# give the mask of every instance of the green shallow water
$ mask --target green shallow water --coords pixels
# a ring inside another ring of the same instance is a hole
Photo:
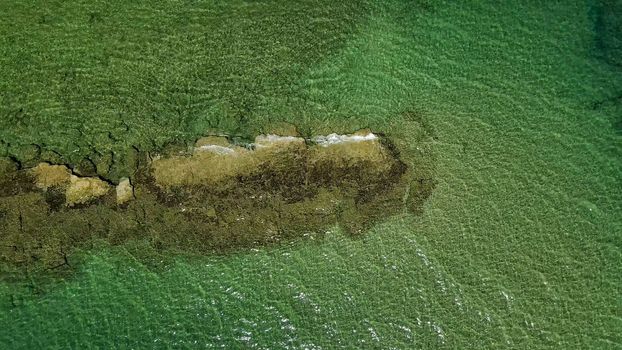
[[[421,214],[390,217],[359,238],[351,238],[335,228],[323,237],[220,256],[191,257],[173,256],[159,270],[150,269],[120,248],[89,251],[75,275],[52,285],[33,280],[28,283],[0,282],[0,348],[288,348],[297,349],[368,348],[391,349],[446,348],[612,349],[622,347],[622,267],[622,177],[621,108],[622,81],[619,2],[514,3],[474,2],[462,3],[394,1],[340,5],[329,2],[198,2],[143,4],[133,2],[56,4],[35,2],[0,3],[0,151],[27,163],[33,143],[69,162],[86,155],[101,156],[133,146],[154,150],[170,140],[190,140],[210,128],[238,134],[254,134],[273,121],[290,121],[310,135],[364,128],[400,130],[390,122],[403,113],[413,113],[436,137],[424,146],[434,148],[437,186]],[[121,176],[125,170],[120,164],[109,176]]]

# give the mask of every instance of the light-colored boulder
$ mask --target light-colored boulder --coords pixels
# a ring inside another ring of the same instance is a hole
[[[52,187],[65,187],[71,180],[72,173],[65,165],[51,165],[47,163],[41,163],[31,169],[32,175],[33,173],[36,187],[45,190]]]
[[[68,185],[66,192],[66,206],[73,206],[79,204],[84,204],[101,197],[107,194],[111,187],[108,183],[98,178],[92,177],[86,177],[82,178],[71,174],[69,186]]]
[[[134,189],[129,179],[127,178],[122,178],[119,183],[116,187],[116,201],[118,205],[122,205],[134,199]]]

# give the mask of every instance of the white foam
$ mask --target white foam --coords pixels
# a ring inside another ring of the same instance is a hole
[[[256,137],[255,141],[256,143],[265,142],[285,142],[298,141],[303,140],[299,137],[291,136],[282,136],[273,134],[269,134],[267,135],[260,135]]]
[[[363,135],[358,134],[349,135],[345,135],[333,133],[328,135],[322,135],[314,137],[310,140],[320,146],[327,147],[331,145],[349,143],[372,141],[378,139],[378,136],[370,132],[370,133]],[[283,136],[272,134],[260,135],[255,138],[255,142],[247,146],[250,146],[260,148],[269,146],[276,143],[299,142],[304,141],[304,138],[293,136]],[[194,148],[197,151],[205,151],[223,155],[228,154],[233,154],[237,151],[233,148],[214,144],[209,144]]]
[[[272,134],[266,135],[260,135],[255,138],[255,143],[251,144],[256,147],[264,147],[270,144],[279,143],[293,142],[300,141],[305,141],[302,138],[293,136],[283,136]]]
[[[231,148],[223,146],[217,145],[204,145],[199,147],[195,148],[196,151],[203,151],[210,152],[223,155],[227,154],[231,154],[235,153],[235,150]]]
[[[371,133],[364,135],[341,135],[334,133],[324,136],[317,136],[312,139],[318,145],[326,147],[331,145],[345,143],[359,142],[370,141],[374,140],[378,138],[375,134]]]

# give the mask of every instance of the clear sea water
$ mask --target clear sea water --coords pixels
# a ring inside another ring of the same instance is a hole
[[[153,271],[119,249],[92,250],[74,276],[54,285],[39,288],[37,280],[24,284],[0,282],[0,349],[139,349],[166,348],[349,349],[613,349],[622,347],[622,156],[622,58],[620,1],[506,2],[394,1],[333,3],[328,1],[112,1],[108,2],[8,1],[0,1],[0,151],[19,157],[33,144],[45,145],[65,156],[122,150],[131,145],[155,148],[169,140],[194,138],[209,127],[240,134],[256,132],[265,121],[288,121],[319,134],[371,126],[382,130],[397,113],[416,111],[433,132],[438,184],[421,214],[390,217],[357,239],[332,229],[323,240],[306,240],[223,255],[172,258],[163,270]]]

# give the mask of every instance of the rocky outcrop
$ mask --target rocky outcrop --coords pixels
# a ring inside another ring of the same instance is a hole
[[[200,139],[191,147],[180,145],[158,156],[139,154],[136,168],[131,170],[133,177],[120,177],[116,184],[82,168],[76,172],[76,165],[38,163],[33,167],[20,169],[20,164],[6,162],[5,176],[0,177],[0,259],[18,266],[53,268],[66,265],[66,254],[76,247],[88,247],[94,239],[102,239],[115,246],[128,241],[144,242],[157,252],[168,248],[192,253],[217,252],[306,237],[315,237],[337,226],[352,234],[362,233],[376,222],[394,214],[403,212],[410,202],[420,206],[430,194],[435,182],[425,173],[418,174],[416,170],[425,168],[408,166],[394,144],[383,136],[364,130],[351,134],[334,134],[304,138],[291,129],[287,135],[267,134],[257,136],[253,142],[240,143],[223,136],[208,136]],[[46,235],[39,234],[45,225]]]

